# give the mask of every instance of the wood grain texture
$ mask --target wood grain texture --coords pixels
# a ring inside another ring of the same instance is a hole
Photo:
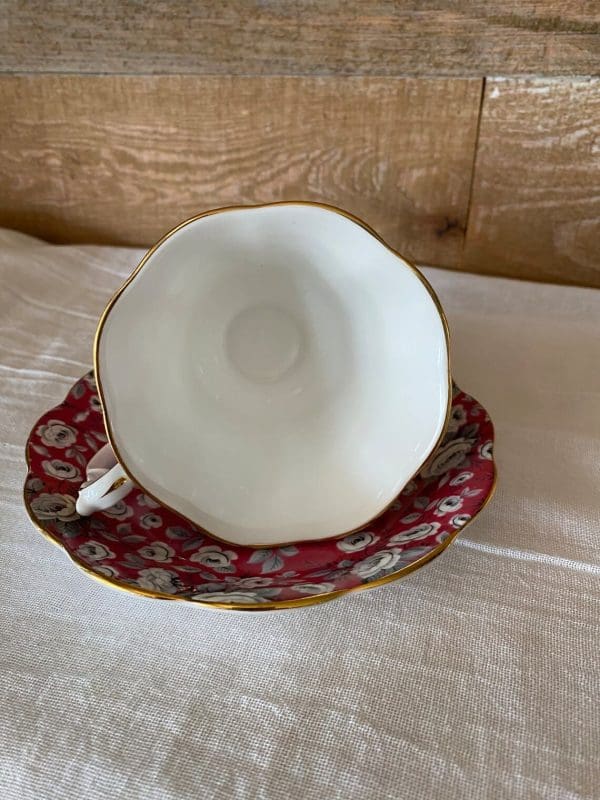
[[[114,2],[110,0],[0,0],[0,72],[26,71],[83,73],[289,75],[420,75],[475,76],[517,74],[566,74],[595,75],[600,73],[600,18],[597,0],[417,0],[373,0],[303,0],[289,3],[278,0],[202,0],[193,3],[176,0]]]
[[[463,267],[470,270],[541,280],[600,286],[600,79],[563,81],[535,80],[491,80],[487,82],[482,113],[471,206]]]
[[[462,248],[482,82],[472,79],[301,78],[4,76],[0,78],[0,106],[3,110],[0,167],[0,225],[17,228],[53,241],[149,244],[182,219],[214,206],[291,199],[319,200],[344,207],[370,222],[390,243],[415,260],[444,265],[457,264]]]

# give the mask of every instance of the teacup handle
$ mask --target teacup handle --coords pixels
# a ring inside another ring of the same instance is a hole
[[[96,512],[105,510],[111,507],[121,500],[130,492],[134,485],[118,462],[110,445],[107,444],[98,451],[87,464],[86,471],[86,481],[79,490],[76,506],[77,513],[81,516],[88,516]]]

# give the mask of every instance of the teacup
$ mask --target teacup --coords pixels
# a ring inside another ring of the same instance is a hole
[[[103,509],[124,497],[135,481],[147,494],[222,540],[250,546],[266,546],[345,535],[377,517],[427,461],[445,432],[451,400],[447,326],[439,301],[421,273],[380,239],[365,223],[342,210],[316,203],[292,202],[220,209],[198,215],[169,232],[147,254],[109,304],[99,322],[94,348],[95,368],[110,446],[89,464],[88,485],[81,490],[77,509],[83,514]]]

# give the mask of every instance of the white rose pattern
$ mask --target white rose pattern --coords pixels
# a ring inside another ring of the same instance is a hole
[[[138,552],[142,558],[153,561],[167,563],[171,562],[175,554],[174,549],[169,545],[162,542],[156,541],[139,549]]]
[[[467,524],[471,518],[471,514],[460,514],[452,517],[451,523],[454,528],[460,528]]]
[[[133,516],[133,509],[122,500],[110,508],[102,512],[106,516],[121,520],[129,518]]]
[[[365,549],[375,543],[380,538],[369,532],[361,531],[347,536],[342,539],[337,541],[337,548],[345,552],[355,552]]]
[[[73,445],[77,439],[77,433],[74,428],[60,421],[54,420],[49,420],[48,422],[38,427],[36,432],[44,444],[51,447],[63,449]]]
[[[42,460],[42,467],[45,473],[46,474],[59,479],[76,482],[81,480],[82,477],[81,472],[76,466],[60,459]]]
[[[152,513],[143,516],[140,521],[140,525],[145,529],[160,528],[163,523],[162,519],[159,515]]]
[[[92,562],[107,559],[115,558],[115,554],[103,544],[93,540],[91,540],[77,547],[76,553],[83,559]]]
[[[449,486],[456,486],[461,485],[467,482],[473,478],[473,472],[467,471],[463,471],[449,481]]]
[[[269,586],[273,583],[273,578],[257,576],[258,577],[254,577],[246,578],[236,581],[236,586],[239,588],[263,588]]]
[[[393,536],[388,540],[388,545],[392,545],[401,544],[410,541],[423,539],[438,533],[441,523],[435,522],[433,523],[424,523],[413,527],[408,530]]]
[[[42,493],[31,501],[31,509],[38,520],[58,520],[62,522],[69,522],[79,519],[75,506],[75,498],[68,495],[56,493]]]
[[[174,594],[181,588],[182,584],[178,574],[172,571],[157,567],[140,570],[136,582],[139,587],[150,591],[160,592],[170,594]]]
[[[370,578],[384,571],[388,571],[394,567],[400,558],[400,551],[392,549],[372,554],[362,561],[355,564],[351,571],[362,578]]]
[[[472,440],[457,438],[440,447],[437,451],[427,467],[422,472],[422,476],[427,477],[440,476],[452,469],[461,465],[465,460],[472,447]]]
[[[202,547],[190,556],[190,560],[204,565],[219,573],[228,572],[233,572],[234,568],[232,565],[232,561],[238,558],[237,553],[229,550],[224,550],[216,544]]]
[[[493,444],[490,440],[479,447],[479,453],[481,458],[487,460],[493,460]]]
[[[457,495],[444,498],[438,502],[436,507],[433,513],[437,516],[442,516],[459,510],[463,504],[463,498]]]

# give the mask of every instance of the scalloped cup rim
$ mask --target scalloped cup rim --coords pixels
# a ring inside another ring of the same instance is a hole
[[[360,219],[331,205],[299,201],[248,206],[234,206],[207,211],[178,224],[151,248],[108,304],[99,321],[94,344],[94,361],[108,438],[125,473],[150,496],[223,542],[259,548],[309,540],[322,541],[343,537],[376,519],[428,460],[446,432],[451,403],[447,323],[440,302],[425,277]],[[147,309],[178,284],[177,326],[169,309],[149,318]],[[172,399],[168,388],[174,376],[182,377],[175,434],[164,423]],[[404,453],[398,445],[401,433],[394,429],[396,408],[408,409],[413,415]],[[356,374],[339,368],[352,340],[362,342]],[[247,347],[249,333],[266,328],[274,333],[258,356]],[[369,292],[383,323],[378,327],[359,309]],[[369,469],[349,467],[353,452],[368,452]],[[143,415],[135,404],[135,386],[149,387]],[[337,343],[327,359],[318,351],[317,338]],[[266,369],[276,363],[286,367],[282,376],[273,381]],[[266,266],[260,260],[265,241],[274,243]],[[420,332],[418,343],[402,344],[415,326]],[[198,242],[210,257],[197,269]],[[337,279],[336,292],[323,285],[323,275]],[[355,244],[351,263],[341,237]],[[408,294],[404,315],[397,315],[397,302]],[[423,392],[406,391],[407,374]],[[245,414],[255,414],[244,430],[237,420]],[[314,233],[309,247],[303,234],[310,223]],[[407,373],[393,373],[401,357]],[[184,295],[192,299],[185,312],[180,308]],[[360,297],[350,282],[360,276]],[[328,268],[319,260],[327,245]],[[302,307],[298,299],[310,295],[313,300]],[[336,329],[344,330],[347,338],[336,340]],[[246,296],[234,288],[245,281]],[[302,331],[297,349],[293,338]],[[143,356],[131,359],[130,349]],[[252,380],[242,371],[252,368]]]

